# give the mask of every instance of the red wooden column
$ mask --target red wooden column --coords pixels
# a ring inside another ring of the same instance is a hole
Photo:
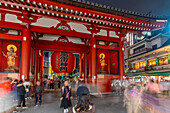
[[[39,68],[38,70],[39,64],[38,66],[39,62],[39,50],[36,46],[35,53],[35,81],[38,81],[38,72]]]
[[[44,51],[41,51],[41,58],[40,69],[40,73],[41,85],[43,82],[43,70],[44,58]]]
[[[90,41],[90,81],[93,83],[95,83],[97,78],[96,69],[96,39],[94,37],[93,35]]]
[[[124,41],[124,37],[126,36],[127,32],[127,30],[123,29],[119,32],[116,32],[116,35],[118,35],[120,39],[119,44],[119,72],[120,78],[118,79],[123,79],[123,76],[125,76],[124,69],[124,52],[123,51],[124,47],[123,49]]]
[[[79,68],[80,78],[82,78],[82,56],[81,52],[79,57],[80,61],[80,66],[79,64],[80,67]]]
[[[124,69],[124,59],[123,46],[123,41],[120,41],[119,46],[120,50],[119,48],[119,67],[120,79],[123,79],[124,74],[125,76]]]
[[[23,27],[23,37],[21,51],[21,68],[20,75],[20,79],[22,79],[22,77],[23,77],[29,80],[30,65],[30,57],[31,43],[31,31],[25,27],[24,29]]]
[[[87,74],[87,55],[85,51],[84,56],[84,80],[86,80]]]

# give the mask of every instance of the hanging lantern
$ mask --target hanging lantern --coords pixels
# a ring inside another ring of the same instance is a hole
[[[69,73],[73,72],[73,71],[75,67],[75,58],[73,54],[72,53],[64,52],[56,52],[52,54],[51,59],[52,70],[57,73]]]

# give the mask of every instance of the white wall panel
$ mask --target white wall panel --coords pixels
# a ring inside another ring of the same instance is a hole
[[[30,24],[33,25],[45,27],[54,27],[52,26],[56,27],[56,25],[60,22],[58,20],[54,19],[45,18],[41,18],[37,20],[37,22]]]
[[[18,23],[22,23],[22,21],[18,20],[16,15],[8,14],[6,14],[5,17],[5,21],[10,22]]]

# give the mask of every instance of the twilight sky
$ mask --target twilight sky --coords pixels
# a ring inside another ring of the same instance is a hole
[[[109,6],[123,9],[127,10],[134,11],[142,13],[147,13],[151,11],[153,12],[150,14],[157,16],[170,16],[170,0],[88,0],[88,1],[100,4]]]

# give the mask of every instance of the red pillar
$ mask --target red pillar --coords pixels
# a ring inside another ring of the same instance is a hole
[[[123,79],[124,73],[124,54],[122,48],[123,50],[123,42],[122,40],[119,44],[120,47],[119,52],[119,67],[120,79]]]
[[[35,53],[35,81],[38,81],[38,70],[39,70],[38,68],[39,64],[38,66],[39,62],[39,51],[37,47],[36,46]]]
[[[41,85],[43,82],[43,70],[44,58],[44,51],[41,51],[41,58],[40,69],[40,73]]]
[[[82,56],[81,52],[79,57],[80,61],[80,66],[79,64],[80,67],[79,68],[80,78],[82,78]]]
[[[90,41],[90,81],[93,83],[95,83],[97,78],[96,69],[96,39],[92,37]]]
[[[25,28],[23,30],[23,37],[21,51],[21,66],[20,75],[20,79],[24,78],[23,77],[29,80],[30,65],[30,57],[31,43],[31,33],[29,29]]]
[[[84,53],[84,80],[86,80],[87,74],[87,55],[88,54]]]

